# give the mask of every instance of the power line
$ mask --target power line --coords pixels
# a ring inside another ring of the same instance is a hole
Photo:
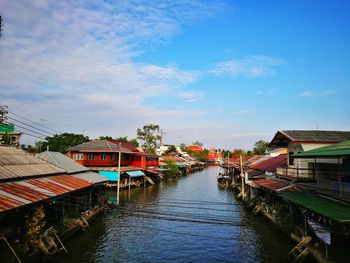
[[[18,131],[28,136],[34,137],[42,140],[45,140],[45,138],[39,137],[35,135],[30,134],[30,133],[19,130]]]
[[[16,126],[17,126],[28,131],[33,132],[31,133],[42,135],[40,136],[49,137],[47,135],[40,133],[36,131],[34,131],[25,127],[21,126],[16,124]]]
[[[54,134],[38,128],[36,127],[21,121],[14,118],[8,116],[7,118],[11,119],[15,121],[28,126],[35,129],[48,134],[53,135],[54,135]]]
[[[8,111],[9,113],[19,117],[35,124],[43,127],[59,134],[60,132],[56,130],[50,128],[46,126],[31,120],[27,118],[13,112],[9,111]]]

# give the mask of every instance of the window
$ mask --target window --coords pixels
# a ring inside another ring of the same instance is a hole
[[[74,154],[73,158],[76,160],[83,160],[84,159],[84,155],[81,153],[78,153]]]
[[[94,154],[88,154],[88,160],[94,160],[95,158]]]
[[[106,153],[101,153],[100,158],[102,160],[106,160]]]
[[[116,161],[118,158],[117,159],[117,154],[113,153],[112,156],[112,161]]]

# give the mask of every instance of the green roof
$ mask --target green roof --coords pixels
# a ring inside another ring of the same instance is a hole
[[[300,205],[310,210],[333,220],[344,223],[350,223],[350,206],[343,203],[338,202],[309,192],[299,192],[281,193],[280,196],[287,200],[291,201]]]
[[[332,157],[349,156],[350,154],[350,141],[345,141],[343,142],[326,146],[311,150],[295,154],[291,156],[297,158],[318,157]]]

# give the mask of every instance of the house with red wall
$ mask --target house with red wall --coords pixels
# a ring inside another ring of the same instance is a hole
[[[121,166],[132,166],[137,167],[142,169],[146,169],[160,166],[159,165],[159,156],[138,151],[136,147],[131,143],[122,141],[112,140],[111,141],[105,140],[94,140],[79,145],[68,148],[68,156],[77,162],[85,166],[90,167],[114,167],[118,166],[119,152],[121,153]]]

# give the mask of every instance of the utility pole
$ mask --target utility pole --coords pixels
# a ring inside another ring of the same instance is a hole
[[[121,164],[121,142],[119,142],[119,149],[118,164],[118,173],[117,177],[118,181],[117,186],[117,205],[119,205],[119,198],[120,186]]]
[[[0,13],[0,39],[2,37],[3,23],[3,19]]]
[[[240,155],[240,161],[241,175],[240,173],[241,178],[241,182],[242,190],[241,189],[242,197],[243,202],[245,198],[245,191],[244,186],[245,188],[244,184],[245,176],[244,177],[243,166],[242,155]]]

